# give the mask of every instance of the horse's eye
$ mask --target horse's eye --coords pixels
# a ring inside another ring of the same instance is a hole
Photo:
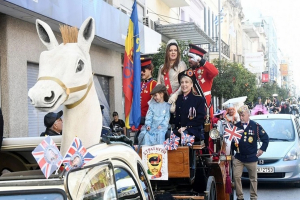
[[[82,71],[84,67],[84,62],[81,60],[79,60],[77,66],[76,73]]]

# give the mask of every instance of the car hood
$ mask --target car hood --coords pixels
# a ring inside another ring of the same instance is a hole
[[[283,158],[294,145],[295,143],[295,141],[288,142],[286,141],[270,141],[267,149],[260,158],[273,158],[271,159],[278,158]],[[258,143],[258,147],[260,146]]]

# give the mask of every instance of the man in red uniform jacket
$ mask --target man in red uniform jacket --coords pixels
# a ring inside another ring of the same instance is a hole
[[[213,107],[211,100],[211,89],[213,82],[214,76],[215,78],[218,74],[218,70],[215,66],[204,59],[203,58],[203,57],[206,52],[205,50],[195,45],[191,44],[189,44],[190,49],[188,54],[189,58],[189,66],[190,68],[185,71],[184,71],[180,73],[185,73],[189,75],[190,76],[194,76],[194,77],[197,81],[194,85],[194,92],[199,93],[197,94],[205,97],[205,103],[207,114],[207,116],[209,116],[211,123],[211,127],[212,129]],[[212,150],[213,148],[213,143],[211,139],[209,137],[209,146]]]
[[[215,78],[218,74],[218,70],[215,66],[204,59],[203,58],[203,57],[206,52],[205,50],[195,45],[191,44],[190,43],[190,48],[188,56],[189,56],[189,62],[190,70],[193,70],[194,75],[195,75],[197,80],[200,87],[199,89],[195,84],[195,86],[196,92],[200,95],[204,96],[206,100],[206,106],[209,110],[209,115],[211,120],[213,117],[213,108],[211,100],[212,96],[211,95],[211,89],[213,82],[214,76]]]
[[[157,82],[152,78],[152,72],[154,68],[153,64],[152,63],[152,59],[150,58],[141,58],[141,76],[142,80],[141,85],[141,115],[142,121],[144,120],[149,107],[148,102],[151,98],[150,92],[151,92],[154,87],[155,87]]]

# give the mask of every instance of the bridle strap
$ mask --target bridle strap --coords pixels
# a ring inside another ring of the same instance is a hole
[[[55,82],[61,86],[65,91],[67,95],[65,101],[64,99],[64,103],[69,97],[69,94],[83,90],[87,88],[87,90],[83,97],[81,99],[74,103],[69,105],[66,105],[67,108],[70,109],[75,107],[81,103],[86,97],[93,83],[93,75],[92,75],[88,83],[84,85],[79,86],[70,88],[66,87],[66,85],[60,80],[58,78],[52,77],[47,76],[41,77],[38,78],[38,82],[40,80],[50,80]]]

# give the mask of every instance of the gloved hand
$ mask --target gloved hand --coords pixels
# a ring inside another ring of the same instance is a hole
[[[179,94],[175,93],[171,95],[168,101],[169,104],[175,103],[178,97],[178,95]]]
[[[200,62],[202,58],[199,56],[193,53],[188,53],[188,55],[191,59],[192,60],[195,62]]]

